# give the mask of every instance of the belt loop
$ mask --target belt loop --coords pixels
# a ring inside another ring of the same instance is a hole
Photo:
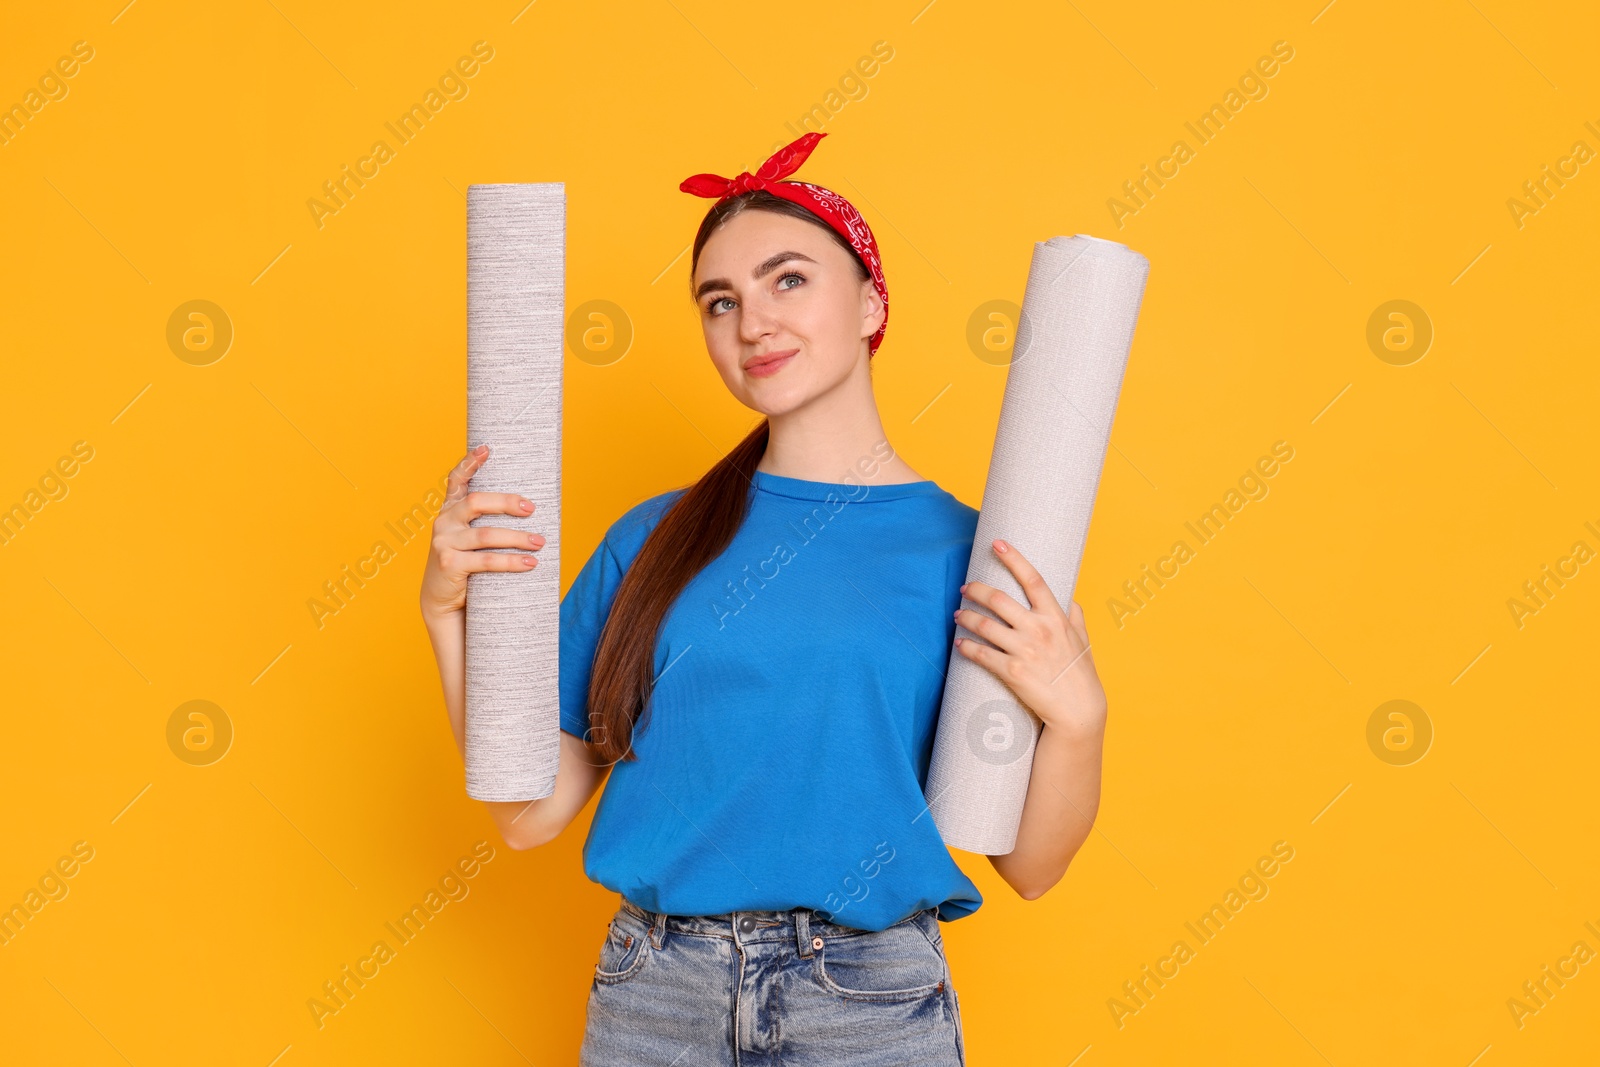
[[[810,958],[813,954],[813,950],[809,926],[810,913],[808,909],[798,908],[793,911],[793,917],[797,940],[797,945],[801,958]]]
[[[663,913],[653,913],[652,922],[649,933],[649,937],[652,947],[657,950],[663,949],[666,929],[667,914]]]

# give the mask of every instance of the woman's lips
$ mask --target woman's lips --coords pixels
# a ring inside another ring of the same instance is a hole
[[[779,353],[773,353],[758,362],[754,361],[745,365],[744,369],[746,373],[754,377],[767,377],[777,373],[781,369],[798,353],[797,349]]]

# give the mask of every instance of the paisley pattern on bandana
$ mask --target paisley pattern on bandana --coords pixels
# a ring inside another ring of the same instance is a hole
[[[808,182],[783,180],[800,166],[825,133],[808,133],[770,156],[754,174],[746,170],[732,179],[706,173],[694,175],[680,183],[680,190],[698,196],[723,200],[752,190],[761,189],[806,207],[846,239],[868,268],[874,286],[884,306],[884,319],[869,341],[869,355],[875,353],[886,331],[888,315],[888,295],[878,247],[871,229],[854,205],[834,191]]]

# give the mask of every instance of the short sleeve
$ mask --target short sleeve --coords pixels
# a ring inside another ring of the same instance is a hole
[[[559,673],[560,729],[583,740],[589,728],[588,699],[593,662],[600,635],[623,577],[623,570],[606,540],[602,539],[580,571],[561,602],[559,610]]]

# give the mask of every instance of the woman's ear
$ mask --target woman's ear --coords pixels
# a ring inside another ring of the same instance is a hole
[[[884,321],[885,310],[883,302],[871,278],[861,281],[862,289],[863,339],[872,337]]]

